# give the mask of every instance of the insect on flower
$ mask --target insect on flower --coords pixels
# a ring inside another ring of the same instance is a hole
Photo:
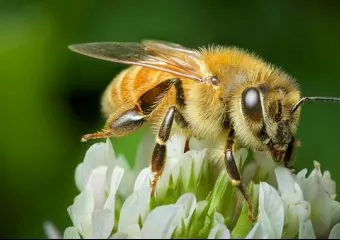
[[[234,145],[237,141],[256,150],[269,151],[275,161],[283,163],[285,167],[290,167],[290,160],[294,144],[294,139],[300,114],[300,105],[307,100],[320,101],[334,101],[339,102],[340,98],[326,97],[301,97],[297,84],[292,77],[276,67],[241,49],[225,47],[212,47],[195,50],[187,48],[177,44],[159,41],[145,41],[141,43],[102,42],[70,45],[70,50],[92,57],[114,62],[132,65],[115,77],[106,89],[102,98],[102,111],[107,117],[107,122],[101,131],[83,136],[82,141],[98,138],[117,137],[123,136],[135,131],[147,123],[151,123],[159,129],[151,162],[153,177],[151,185],[153,194],[165,164],[166,154],[166,143],[169,138],[170,134],[179,133],[185,135],[187,140],[184,151],[188,150],[190,136],[212,139],[218,144],[223,146],[225,165],[232,182],[239,190],[249,206],[249,215],[252,219],[253,208],[250,199],[244,186],[233,156]]]

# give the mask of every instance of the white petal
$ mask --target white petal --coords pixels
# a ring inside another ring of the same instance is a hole
[[[340,222],[340,202],[333,200],[331,206],[331,224],[332,226],[337,223]]]
[[[278,184],[278,190],[280,191],[282,199],[288,204],[303,200],[303,196],[302,191],[298,185],[295,182],[292,176],[292,173],[286,168],[281,167],[277,167],[275,170],[276,177]]]
[[[130,225],[127,227],[126,227],[124,232],[118,232],[113,234],[110,238],[111,239],[141,239],[141,232],[140,228],[138,224],[133,224],[135,225]]]
[[[101,239],[105,239],[109,237],[112,231],[114,224],[114,212],[113,210],[105,209],[98,209],[93,212],[92,217],[93,233],[91,237],[92,238]]]
[[[195,209],[196,209],[197,203],[195,195],[191,193],[187,193],[185,194],[184,194],[176,201],[176,205],[183,205],[185,210],[184,218],[188,220],[190,219]]]
[[[126,199],[121,209],[119,222],[118,229],[119,232],[125,232],[129,233],[131,226],[132,226],[133,230],[136,226],[138,226],[140,218],[141,219],[143,223],[149,211],[150,203],[150,194],[151,190],[149,187],[145,187],[141,189],[137,191],[136,191]],[[130,233],[129,235],[131,238]]]
[[[324,177],[322,175],[320,169],[320,165],[318,162],[314,162],[315,169],[311,173],[306,179],[306,170],[301,171],[297,176],[297,180],[303,191],[304,195],[304,199],[311,203],[312,211],[311,217],[313,226],[315,231],[316,237],[322,237],[327,236],[330,230],[334,216],[332,212],[333,200],[332,192],[333,190],[333,185],[330,179],[330,175],[326,173]]]
[[[311,201],[317,194],[318,189],[317,186],[319,185],[317,175],[315,169],[312,171],[308,178],[306,178],[307,171],[306,169],[302,169],[297,175],[297,181],[302,190],[304,195],[304,199],[307,201]]]
[[[157,184],[156,192],[157,196],[161,198],[165,195],[170,177],[175,181],[176,183],[181,173],[184,188],[183,191],[187,191],[186,187],[190,184],[189,183],[192,171],[194,172],[194,182],[198,182],[200,175],[202,172],[202,164],[204,163],[206,155],[206,149],[203,150],[192,150],[187,152],[176,158],[169,159]],[[194,169],[191,168],[194,167]]]
[[[115,168],[117,167],[128,170],[129,168],[129,166],[127,162],[123,156],[119,156],[117,157],[114,151],[113,147],[109,138],[108,137],[105,145],[104,156],[105,160],[104,158],[105,165],[109,168],[107,168],[106,181],[106,188],[105,190],[110,193],[112,181],[112,175],[114,171]]]
[[[74,226],[78,231],[84,238],[88,237],[92,234],[92,230],[91,223],[92,213],[94,209],[94,201],[92,196],[89,192],[85,191],[79,194],[74,200],[74,204],[67,209],[71,219]]]
[[[306,178],[306,176],[308,171],[305,167],[305,169],[300,170],[296,175],[299,180],[301,180],[305,178]]]
[[[261,222],[257,222],[253,227],[246,237],[246,239],[266,239],[271,238],[268,233],[268,231],[267,233],[263,227],[263,224]]]
[[[190,151],[191,158],[193,159],[194,167],[194,172],[195,182],[198,182],[199,179],[201,174],[202,174],[202,167],[205,160],[206,162],[207,153],[207,149],[203,149],[203,150]],[[184,169],[186,168],[181,167]],[[184,160],[185,162],[185,159]]]
[[[208,239],[230,239],[230,232],[227,227],[223,224],[218,224],[211,230],[208,236]]]
[[[81,239],[81,238],[75,227],[69,227],[67,228],[66,228],[64,232],[63,239]]]
[[[110,238],[111,239],[131,239],[135,237],[129,237],[127,233],[117,232],[118,233],[114,233]],[[140,239],[140,237],[136,237],[134,238]]]
[[[311,220],[307,220],[307,221],[300,222],[299,227],[299,239],[316,239],[316,238],[313,227]]]
[[[151,172],[149,167],[145,168],[138,174],[138,175],[135,181],[134,187],[134,191],[137,191],[145,187],[150,187]]]
[[[281,167],[276,167],[275,172],[279,191],[281,195],[283,201],[285,213],[285,217],[284,222],[286,227],[284,233],[285,237],[291,238],[296,236],[299,230],[299,219],[298,208],[301,206],[299,205],[303,200],[303,194],[301,189],[298,184],[294,180],[292,174],[288,169]]]
[[[316,196],[309,202],[311,202],[312,210],[312,221],[317,238],[318,237],[327,236],[330,230],[331,226],[331,213],[332,201],[331,197],[324,191],[326,190],[321,187],[316,185],[315,187],[318,191],[316,192]]]
[[[115,196],[119,185],[122,179],[124,173],[124,169],[123,169],[119,167],[115,167],[112,174],[111,179],[111,187],[108,198],[107,199],[104,205],[104,208],[114,210],[115,204]]]
[[[335,197],[336,193],[336,185],[335,180],[334,182],[331,178],[330,172],[329,171],[325,171],[323,174],[322,183],[323,186],[326,190],[328,194]]]
[[[48,221],[46,221],[45,223],[44,221],[43,227],[46,235],[48,239],[61,239],[61,237],[60,233],[56,227],[52,222]]]
[[[276,190],[273,187],[266,183],[260,183],[259,198],[259,214],[261,225],[271,238],[281,238],[283,228],[284,220],[284,209],[282,201]]]
[[[278,164],[274,161],[269,153],[264,151],[259,152],[255,151],[253,156],[255,161],[254,162],[259,166],[257,167],[255,175],[256,179],[261,179],[261,181],[265,181],[274,186],[276,186],[276,182],[275,173],[274,171]]]
[[[215,143],[210,140],[206,139],[198,140],[197,138],[191,137],[189,144],[190,151],[191,150],[202,150],[207,148],[211,149],[212,147],[216,147]]]
[[[224,224],[225,220],[223,215],[216,211],[214,213],[214,224],[216,225],[220,224]]]
[[[193,169],[194,173],[194,181],[197,182],[199,177],[201,173],[202,165],[206,155],[206,149],[202,150],[192,150],[183,154],[179,160],[179,165],[181,169],[183,184],[184,182],[184,186],[188,186],[190,179],[192,171]],[[176,171],[175,167],[172,172],[174,176]],[[175,181],[177,179],[175,175],[174,177]],[[194,169],[191,168],[194,167]]]
[[[107,170],[107,166],[100,166],[94,169],[93,169],[87,182],[85,189],[92,194],[92,195],[94,199],[94,207],[95,209],[103,207],[106,199],[105,190],[105,179]]]
[[[298,205],[295,204],[297,203],[289,204],[284,203],[285,212],[284,227],[285,225],[284,232],[284,238],[292,238],[296,236],[298,234],[299,230],[299,219],[298,210],[297,212]]]
[[[85,167],[83,162],[79,164],[78,164],[75,171],[75,182],[78,189],[78,190],[82,191],[86,188],[85,187],[87,180],[88,176],[90,173],[90,171],[85,170]]]
[[[106,143],[96,143],[91,146],[87,151],[84,158],[83,162],[78,165],[76,169],[75,179],[76,183],[77,186],[80,191],[84,190],[88,179],[92,170],[99,166],[106,165],[108,161],[114,161],[115,157],[114,155],[109,155],[107,154],[108,146],[108,142]],[[110,157],[110,160],[107,159],[107,157]],[[112,145],[109,143],[111,147],[112,150]]]
[[[146,131],[141,140],[138,146],[136,154],[136,159],[134,169],[138,172],[142,169],[143,169],[149,165],[149,162],[152,156],[153,148],[154,150],[155,138],[155,133],[154,135],[152,131]]]
[[[141,233],[141,238],[158,239],[163,238],[167,239],[171,237],[175,229],[181,221],[185,213],[184,207],[178,205],[172,204],[158,207],[151,212],[147,217],[143,226]]]
[[[295,208],[299,218],[299,235],[298,233],[299,239],[314,239],[316,238],[313,227],[310,217],[310,205],[308,202],[304,201],[299,204]],[[288,224],[293,224],[292,222],[288,222]]]
[[[179,167],[180,165],[175,166],[175,167],[173,170],[168,163],[166,165],[161,176],[160,177],[157,183],[156,190],[155,195],[156,193],[157,198],[163,198],[165,195],[168,188],[168,186],[167,188],[170,178],[170,177],[174,178],[174,182],[176,182],[176,179],[177,179],[180,171],[179,172]],[[178,174],[176,178],[172,176],[172,173],[176,173],[174,175]]]
[[[184,148],[186,139],[185,136],[181,135],[174,135],[172,136],[171,136],[167,143],[167,157],[170,158],[177,158],[184,154]]]
[[[119,187],[117,193],[125,199],[126,198],[133,192],[134,188],[134,184],[136,179],[137,174],[138,173],[133,170],[129,170],[125,171]],[[109,191],[109,188],[108,189]]]
[[[339,223],[334,226],[333,227],[330,233],[329,238],[330,239],[340,239],[340,223]]]

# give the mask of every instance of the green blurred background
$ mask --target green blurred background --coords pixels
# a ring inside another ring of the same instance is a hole
[[[1,208],[0,237],[44,237],[42,223],[49,218],[62,230],[71,224],[66,209],[78,192],[74,183],[74,171],[92,142],[85,144],[80,143],[81,135],[101,128],[104,122],[99,110],[99,101],[102,91],[110,81],[124,66],[97,60],[72,53],[66,47],[73,43],[97,41],[139,41],[143,39],[160,39],[179,43],[192,48],[212,43],[227,45],[235,45],[252,50],[269,61],[283,68],[297,79],[304,95],[319,95],[340,96],[340,11],[339,2],[321,1],[304,5],[295,1],[263,1],[238,3],[225,1],[93,1],[56,1],[13,0],[0,2],[0,105],[1,119],[0,156]],[[334,179],[340,182],[339,134],[340,106],[335,104],[310,103],[303,106],[302,116],[297,136],[303,144],[295,156],[297,169],[312,168],[312,160],[320,161],[323,169],[330,169]],[[114,141],[117,151],[133,159],[140,133]]]

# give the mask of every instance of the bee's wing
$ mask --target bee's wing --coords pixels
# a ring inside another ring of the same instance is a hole
[[[183,46],[179,44],[165,41],[153,40],[146,40],[142,41],[142,44],[148,46],[148,47],[157,49],[160,51],[169,52],[173,52],[175,51],[190,54],[188,55],[192,55],[196,57],[199,57],[199,52]]]
[[[138,65],[155,69],[198,81],[203,81],[204,78],[209,75],[202,60],[198,51],[185,48],[177,44],[153,41],[147,41],[144,43],[131,43],[109,42],[88,43],[71,45],[70,49],[81,54],[100,59],[115,62],[134,65]]]

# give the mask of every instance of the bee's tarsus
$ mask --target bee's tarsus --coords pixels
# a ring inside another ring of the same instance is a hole
[[[158,173],[154,173],[156,174],[153,174],[151,181],[151,192],[150,194],[152,197],[155,196],[156,186],[157,188],[157,183],[159,178],[159,174]]]
[[[90,139],[107,138],[112,136],[112,132],[106,131],[102,131],[100,132],[95,133],[91,134],[87,134],[85,135],[81,138],[81,142],[86,142]]]
[[[190,141],[190,137],[189,136],[186,140],[184,148],[184,153],[185,153],[190,150],[190,146],[189,145]]]

